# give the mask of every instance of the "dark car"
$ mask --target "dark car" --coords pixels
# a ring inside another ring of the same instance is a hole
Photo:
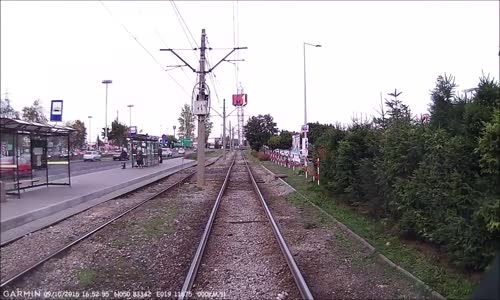
[[[125,159],[122,159],[122,157],[121,152],[115,152],[113,155],[113,160],[117,161],[116,160],[120,161]],[[129,156],[127,152],[126,157],[125,161],[126,160],[129,160]]]

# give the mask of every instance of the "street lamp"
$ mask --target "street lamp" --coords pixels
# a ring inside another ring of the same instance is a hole
[[[131,121],[131,111],[134,106],[134,105],[131,104],[126,106],[129,108],[129,127],[130,129],[132,125],[130,124],[132,124]]]
[[[91,142],[91,120],[92,116],[88,116],[89,122],[89,133],[88,144],[90,148]]]
[[[108,138],[107,133],[108,129],[107,120],[107,107],[108,89],[108,84],[111,84],[112,82],[112,80],[103,80],[102,83],[106,85],[106,89],[105,108],[105,139],[106,145],[108,142]]]
[[[303,58],[304,66],[303,70],[304,74],[303,79],[304,77],[304,125],[307,125],[307,104],[306,73],[306,45],[308,46],[317,47],[321,47],[321,45],[317,44],[312,44],[304,42],[303,45]],[[304,150],[303,148],[304,154],[304,159],[305,175],[307,179],[307,164],[308,148],[307,150],[308,143],[304,141],[303,146],[304,144]],[[307,141],[307,130],[305,130],[304,133],[304,140]]]

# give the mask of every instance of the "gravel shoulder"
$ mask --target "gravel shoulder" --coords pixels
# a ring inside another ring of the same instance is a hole
[[[196,249],[196,242],[201,237],[208,214],[222,183],[227,167],[227,162],[219,161],[206,169],[207,185],[203,190],[196,188],[195,177],[174,190],[148,202],[109,226],[104,228],[89,239],[83,241],[59,257],[48,261],[34,272],[13,285],[8,290],[37,291],[71,291],[70,296],[79,293],[79,298],[85,295],[95,298],[129,298],[173,296],[180,290],[191,259]],[[12,260],[23,263],[21,259],[44,255],[57,245],[61,245],[83,232],[95,226],[94,220],[110,214],[115,209],[125,202],[110,201],[105,205],[101,205],[51,227],[35,233],[12,244],[7,246],[2,254],[2,273],[4,268],[3,262],[12,263]],[[38,243],[46,246],[36,252]],[[156,187],[152,186],[148,191],[152,193]],[[128,197],[126,203],[130,203],[132,197]],[[51,239],[55,239],[57,243],[51,243]]]
[[[230,182],[221,202],[193,289],[193,295],[230,299],[276,299],[279,294],[286,295],[291,299],[298,299],[300,295],[284,258],[274,236],[261,204],[255,194],[243,160],[235,162],[231,176]]]
[[[257,164],[253,163],[254,176],[265,182],[259,184],[286,241],[315,299],[389,299],[410,298],[415,299],[430,298],[429,294],[420,286],[386,264],[377,260],[367,248],[314,207],[304,200],[287,186],[266,171]]]

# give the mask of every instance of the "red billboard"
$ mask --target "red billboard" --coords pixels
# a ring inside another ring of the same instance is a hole
[[[247,104],[247,94],[237,94],[232,96],[232,102],[233,106],[246,106]]]

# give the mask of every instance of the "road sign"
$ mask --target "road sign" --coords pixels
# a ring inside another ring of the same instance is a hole
[[[132,126],[129,128],[129,132],[131,135],[136,134],[137,134],[137,128],[136,126]]]
[[[204,100],[197,100],[196,102],[195,100],[194,110],[194,114],[197,115],[207,115],[208,113],[208,101]]]
[[[50,121],[53,122],[61,122],[62,120],[62,114],[63,104],[63,100],[52,100],[51,103],[51,108]]]

